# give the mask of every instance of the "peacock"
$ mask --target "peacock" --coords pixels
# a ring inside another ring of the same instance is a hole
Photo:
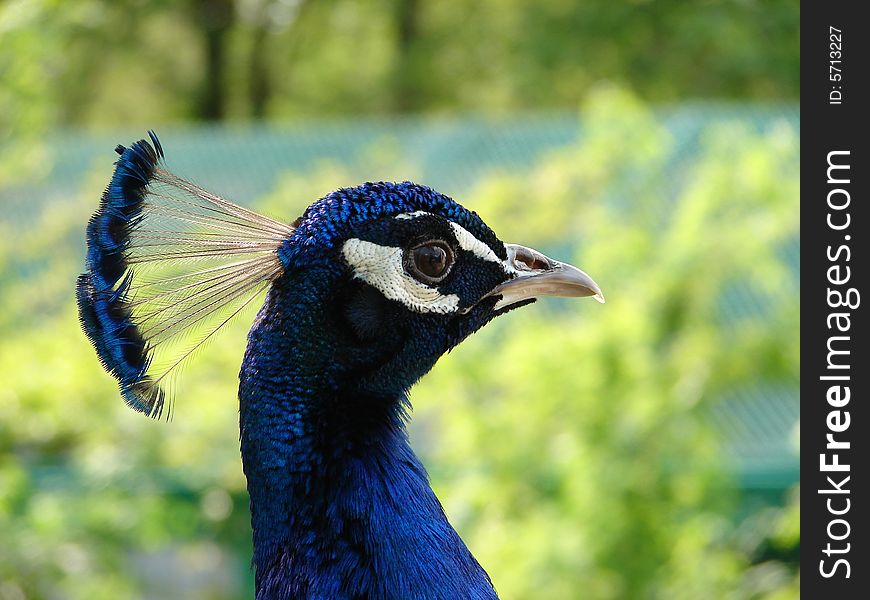
[[[239,377],[240,451],[249,493],[257,599],[497,599],[490,578],[450,524],[408,439],[409,390],[444,354],[494,318],[545,296],[604,298],[598,285],[584,271],[523,246],[503,243],[476,213],[430,188],[410,182],[371,182],[334,191],[312,204],[290,225],[231,203],[168,171],[159,138],[151,131],[148,139],[115,148],[120,156],[97,210],[86,226],[86,272],[78,278],[76,290],[80,321],[104,368],[118,381],[122,398],[131,408],[155,418],[171,416],[178,367],[251,303],[266,296],[249,333]]]

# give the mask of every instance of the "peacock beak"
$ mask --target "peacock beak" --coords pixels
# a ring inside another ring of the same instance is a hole
[[[535,250],[521,245],[505,244],[508,256],[505,265],[505,270],[513,275],[511,279],[497,286],[486,297],[500,295],[501,299],[493,306],[497,310],[525,300],[547,296],[570,297],[586,297],[591,296],[601,303],[606,302],[601,289],[591,277],[583,271],[569,264],[554,260]]]

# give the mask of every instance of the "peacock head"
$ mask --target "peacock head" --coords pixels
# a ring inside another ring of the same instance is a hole
[[[432,367],[439,357],[492,319],[543,296],[593,297],[604,302],[600,288],[584,271],[524,246],[503,243],[476,213],[428,187],[408,182],[379,182],[337,190],[311,205],[295,224],[294,232],[286,239],[278,253],[286,273],[272,285],[300,286],[307,291],[320,288],[335,319],[330,321],[343,333],[338,342],[342,348],[359,348],[359,352],[345,353],[359,385],[366,392],[394,392],[407,388]]]
[[[156,417],[163,413],[173,373],[226,323],[270,290],[251,335],[246,368],[251,372],[279,366],[284,379],[286,366],[271,358],[277,349],[310,372],[320,368],[332,371],[329,381],[379,395],[401,394],[432,367],[438,358],[495,317],[543,296],[592,296],[604,302],[599,286],[583,271],[523,246],[503,243],[478,215],[432,189],[412,183],[369,183],[336,191],[313,203],[293,225],[274,220],[220,198],[164,168],[162,146],[153,131],[149,139],[115,149],[120,154],[113,177],[87,229],[87,271],[78,279],[77,292],[81,322],[105,368],[118,380],[123,398],[132,408]]]

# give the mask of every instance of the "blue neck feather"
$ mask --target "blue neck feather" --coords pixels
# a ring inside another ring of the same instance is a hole
[[[429,484],[427,474],[409,445],[405,427],[407,400],[401,382],[393,390],[361,391],[358,377],[375,366],[366,362],[385,348],[370,347],[356,354],[328,301],[334,272],[295,281],[292,269],[273,286],[250,334],[240,376],[240,416],[242,457],[251,501],[257,598],[497,598],[489,578],[448,522]]]

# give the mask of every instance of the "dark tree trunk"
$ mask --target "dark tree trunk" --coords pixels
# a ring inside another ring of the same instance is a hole
[[[396,68],[394,74],[394,107],[399,112],[412,112],[419,107],[419,93],[415,78],[416,72],[413,59],[413,47],[418,35],[418,26],[419,4],[418,0],[396,0],[397,56]]]
[[[209,121],[215,121],[223,119],[226,113],[226,96],[223,83],[222,71],[225,60],[227,36],[233,23],[234,9],[232,0],[195,0],[193,13],[204,36],[205,48],[205,72],[203,76],[203,85],[196,112],[198,118]]]
[[[266,61],[266,42],[268,33],[266,27],[261,24],[254,29],[249,70],[249,96],[251,116],[258,120],[266,115],[266,107],[272,91],[271,82]]]

